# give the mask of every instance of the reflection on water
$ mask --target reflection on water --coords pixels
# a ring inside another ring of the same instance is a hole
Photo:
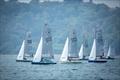
[[[116,60],[110,60],[106,63],[101,64],[97,63],[89,63],[86,61],[82,61],[82,63],[78,64],[60,64],[60,63],[52,65],[32,65],[31,63],[27,62],[16,62],[16,55],[0,55],[0,80],[33,80],[50,79],[55,79],[59,80],[68,79],[81,80],[120,80],[120,57],[115,59]],[[55,59],[56,58],[57,59],[60,57],[56,55]]]

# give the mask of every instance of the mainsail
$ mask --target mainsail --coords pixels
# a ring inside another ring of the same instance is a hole
[[[67,61],[68,57],[68,41],[69,43],[68,39],[69,38],[67,38],[65,43],[63,51],[61,56],[60,59],[61,63],[63,61]]]
[[[45,24],[45,28],[44,26],[42,37],[43,35],[43,53],[42,57],[53,58],[54,58],[53,50],[52,43],[52,38],[51,29],[47,27],[47,24]]]
[[[75,30],[73,30],[70,32],[69,39],[69,43],[67,44],[69,44],[68,48],[70,49],[68,50],[69,56],[68,54],[69,58],[69,59],[74,58],[78,58],[78,53],[77,49],[78,51],[77,46],[77,35]]]
[[[83,59],[84,55],[83,54],[83,45],[82,43],[79,53],[79,59]]]
[[[25,43],[25,55],[31,57],[33,57],[32,47],[32,43],[31,32],[27,32],[26,34]]]
[[[17,57],[17,60],[23,60],[24,58],[24,54],[25,44],[25,40],[23,40],[23,42],[21,48]]]
[[[42,49],[43,39],[42,36],[38,46],[37,50],[32,62],[40,62],[41,61]]]
[[[89,58],[89,60],[95,60],[96,58],[96,39],[94,39],[94,40],[91,52]]]
[[[99,26],[101,25],[97,24],[99,25],[96,25],[95,30],[95,36],[94,36],[96,40],[96,45],[97,49],[96,47],[96,54],[97,52],[96,56],[99,57],[104,57],[104,47],[103,34],[102,30]]]

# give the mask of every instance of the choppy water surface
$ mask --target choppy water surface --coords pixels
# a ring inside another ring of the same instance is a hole
[[[0,80],[39,80],[43,79],[62,80],[66,79],[71,80],[71,79],[78,80],[120,80],[120,57],[118,57],[114,60],[110,60],[106,63],[89,63],[86,61],[82,61],[82,63],[78,64],[60,64],[60,63],[52,65],[32,65],[31,63],[27,62],[16,62],[16,55],[0,55]]]

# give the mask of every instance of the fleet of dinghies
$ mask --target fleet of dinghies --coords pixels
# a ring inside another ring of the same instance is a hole
[[[55,64],[57,63],[54,58],[52,43],[52,36],[50,28],[49,29],[46,23],[42,33],[38,46],[36,52],[33,57],[33,53],[30,51],[32,47],[31,48],[32,44],[31,34],[32,33],[28,32],[25,40],[23,40],[22,45],[21,47],[18,55],[16,61],[21,62],[31,62],[33,64]],[[59,60],[60,63],[81,63],[83,59],[84,60],[88,60],[88,62],[103,63],[107,62],[107,59],[114,59],[111,55],[111,46],[109,46],[108,52],[106,56],[102,57],[101,56],[97,56],[97,48],[100,46],[97,46],[96,36],[95,38],[94,36],[94,39],[91,51],[89,57],[88,55],[88,59],[86,59],[84,53],[85,55],[84,50],[84,45],[82,42],[79,52],[77,52],[77,40],[76,31],[74,30],[72,30],[66,39],[62,53]]]

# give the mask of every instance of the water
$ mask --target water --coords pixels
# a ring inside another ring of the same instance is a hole
[[[120,80],[120,57],[119,57],[114,60],[110,60],[106,63],[89,63],[86,61],[82,61],[82,63],[78,64],[60,64],[60,63],[52,65],[33,65],[29,62],[16,62],[16,55],[0,55],[0,80],[42,80],[40,79],[44,80],[48,79],[55,80],[65,80],[63,79],[72,80]]]

